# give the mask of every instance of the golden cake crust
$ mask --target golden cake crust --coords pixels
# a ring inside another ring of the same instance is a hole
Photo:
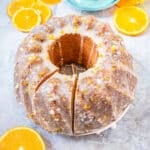
[[[108,24],[100,21],[93,16],[80,16],[71,15],[63,17],[54,17],[46,23],[34,29],[24,40],[17,51],[14,75],[15,89],[17,99],[24,104],[29,117],[42,127],[52,133],[59,133],[69,135],[82,135],[91,134],[97,130],[102,130],[120,117],[132,101],[134,97],[134,92],[137,80],[133,67],[133,61],[132,57],[125,48],[122,38],[114,33]],[[73,64],[72,63],[85,67],[85,69],[72,67],[72,71],[62,70],[63,65]]]

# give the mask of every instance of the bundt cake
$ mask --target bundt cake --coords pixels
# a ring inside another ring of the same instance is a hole
[[[96,19],[94,16],[81,16],[70,15],[63,17],[54,17],[46,23],[37,27],[28,35],[20,46],[16,56],[16,62],[14,74],[16,96],[18,100],[24,104],[29,117],[42,127],[52,133],[60,133],[68,135],[83,135],[95,133],[105,128],[118,119],[122,115],[134,98],[134,92],[137,80],[134,72],[132,56],[126,51],[122,38],[114,33],[109,25]]]

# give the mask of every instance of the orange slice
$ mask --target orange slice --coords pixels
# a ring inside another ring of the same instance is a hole
[[[120,0],[117,4],[117,6],[121,7],[124,6],[130,6],[142,4],[144,3],[144,0]]]
[[[0,139],[0,150],[45,150],[45,145],[40,135],[34,130],[30,128],[24,127],[16,127],[18,128],[14,128],[6,132]]]
[[[27,7],[27,8],[32,6],[32,4],[37,0],[14,0],[8,4],[7,8],[7,12],[10,17],[12,17],[17,10],[21,8]]]
[[[21,31],[27,32],[31,30],[36,26],[40,24],[41,20],[41,18],[37,11],[35,9],[31,8],[23,8],[18,10],[17,10],[15,14],[13,15],[12,20],[13,23],[16,28]]]
[[[149,19],[148,14],[142,9],[134,6],[131,6],[127,7],[122,7],[116,10],[115,14],[114,15],[114,23],[117,29],[121,32],[128,35],[137,35],[145,31],[149,24]]]
[[[7,13],[11,18],[15,12],[20,8],[21,8],[21,4],[18,2],[10,2],[7,7]]]
[[[40,15],[42,20],[40,21],[43,23],[47,21],[52,15],[52,10],[46,5],[42,3],[38,2],[37,2],[33,4],[33,8],[36,9],[36,12],[37,10]]]
[[[53,5],[61,2],[61,0],[39,0],[39,1],[49,5]]]
[[[17,1],[21,3],[23,5],[21,6],[28,7],[26,8],[33,6],[31,5],[37,1],[38,0],[14,0],[12,1]]]

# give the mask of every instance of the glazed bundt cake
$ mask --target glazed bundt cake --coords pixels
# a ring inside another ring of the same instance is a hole
[[[122,115],[134,98],[134,92],[137,80],[133,68],[133,60],[130,54],[126,50],[122,38],[114,33],[109,25],[96,19],[94,16],[80,16],[70,15],[63,17],[55,17],[45,24],[37,27],[28,35],[20,46],[16,56],[16,63],[14,76],[15,80],[15,87],[17,99],[25,105],[28,115],[31,118],[42,127],[52,133],[60,133],[68,135],[83,135],[95,133],[105,128],[118,119]]]

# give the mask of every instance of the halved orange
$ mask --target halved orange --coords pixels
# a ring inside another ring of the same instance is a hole
[[[137,35],[145,31],[147,28],[149,24],[149,19],[148,14],[142,9],[134,6],[130,6],[128,7],[122,7],[116,10],[115,14],[114,15],[114,23],[117,29],[121,32],[128,35]]]
[[[61,2],[61,0],[39,0],[39,1],[49,5],[53,5]]]
[[[120,0],[117,4],[117,6],[121,7],[124,6],[130,6],[142,4],[144,3],[144,0]]]
[[[35,9],[31,8],[23,8],[18,10],[17,10],[15,14],[13,15],[12,20],[13,23],[16,28],[21,31],[27,32],[31,30],[36,26],[40,24],[41,20],[41,18],[37,11]]]
[[[14,128],[7,131],[0,139],[0,150],[45,150],[45,145],[40,135],[34,130],[30,128],[26,127],[16,127],[18,128]]]
[[[14,0],[8,4],[7,8],[7,12],[10,17],[12,17],[17,10],[21,8],[26,8],[31,7],[34,2],[36,2],[36,0]]]
[[[47,21],[52,15],[52,10],[46,5],[42,3],[38,2],[37,2],[33,4],[33,8],[36,9],[36,12],[37,10],[40,15],[41,17],[41,22],[43,23]]]

